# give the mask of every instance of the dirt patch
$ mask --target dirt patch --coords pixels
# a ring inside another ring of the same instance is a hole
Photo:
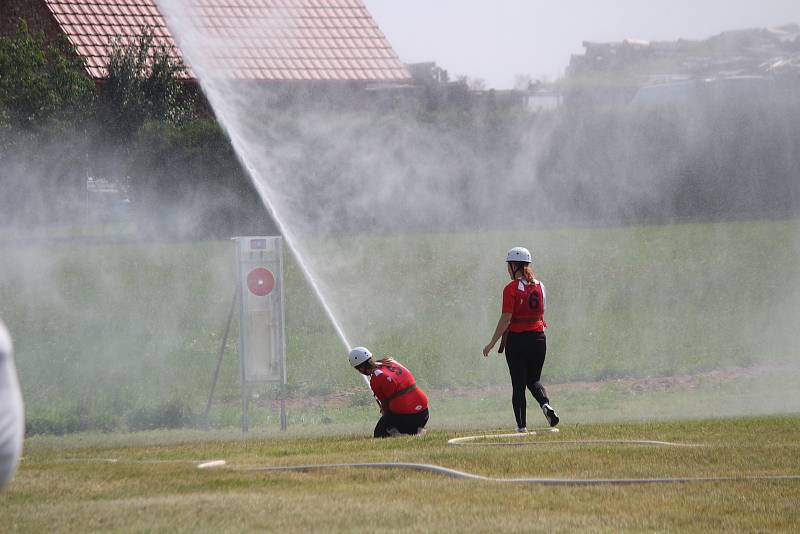
[[[701,386],[718,386],[758,375],[763,371],[758,368],[734,368],[723,370],[715,370],[704,373],[658,377],[626,378],[600,381],[567,383],[551,386],[553,390],[566,391],[574,390],[585,391],[597,391],[609,389],[622,390],[628,390],[633,394],[641,394],[668,391],[678,389],[695,389]]]
[[[759,366],[733,368],[702,373],[659,377],[626,378],[592,381],[579,381],[556,384],[546,384],[547,389],[553,393],[579,392],[626,391],[633,395],[680,390],[691,390],[701,387],[716,387],[769,374],[773,375],[788,372],[788,366]],[[363,386],[352,386],[327,393],[310,394],[304,391],[292,391],[286,397],[287,408],[331,408],[353,406],[371,406],[375,402],[368,390]],[[510,382],[506,384],[480,387],[436,388],[425,388],[429,396],[438,398],[469,399],[506,394],[510,392]],[[278,406],[277,396],[273,393],[253,400],[256,404]]]

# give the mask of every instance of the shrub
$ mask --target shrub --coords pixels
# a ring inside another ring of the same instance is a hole
[[[173,399],[173,400],[160,404],[154,407],[145,407],[137,409],[129,413],[126,418],[126,424],[129,431],[136,431],[156,429],[162,429],[179,428],[192,425],[194,421],[194,416],[191,409],[181,401]]]

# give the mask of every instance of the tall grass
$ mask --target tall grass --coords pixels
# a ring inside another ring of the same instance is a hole
[[[371,301],[375,313],[349,319],[363,322],[364,338],[353,341],[399,357],[427,389],[487,387],[508,382],[503,358],[482,359],[479,352],[490,336],[499,312],[501,288],[506,283],[502,255],[510,245],[526,244],[534,248],[535,268],[548,289],[548,358],[544,372],[547,383],[685,374],[768,363],[796,361],[800,335],[792,325],[799,315],[797,221],[723,223],[588,229],[537,229],[526,232],[493,232],[438,235],[364,236],[359,241],[406,250],[386,279],[411,288],[395,308],[388,307],[393,295],[376,292]],[[192,424],[201,413],[209,387],[235,282],[234,247],[228,242],[137,244],[76,243],[0,244],[0,314],[13,334],[28,413],[29,432],[59,433],[90,429],[149,428]],[[296,265],[288,258],[285,276],[287,351],[290,392],[294,397],[334,396],[364,387],[345,362],[344,350]],[[236,319],[216,391],[216,424],[236,424],[230,409],[239,401]],[[274,398],[275,390],[264,386],[264,399]],[[449,260],[443,264],[440,251],[446,249]],[[349,246],[346,240],[326,247]],[[343,282],[355,274],[342,272]]]

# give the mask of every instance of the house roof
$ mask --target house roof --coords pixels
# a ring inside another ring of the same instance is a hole
[[[198,41],[209,43],[205,51],[213,67],[234,78],[255,80],[300,81],[310,80],[392,82],[410,80],[410,75],[373,19],[361,0],[184,0],[190,14],[189,21],[201,37]],[[43,0],[80,56],[85,58],[87,71],[96,80],[106,76],[105,65],[114,42],[128,43],[140,36],[144,27],[149,27],[153,33],[155,46],[167,46],[175,58],[183,56],[155,0]]]

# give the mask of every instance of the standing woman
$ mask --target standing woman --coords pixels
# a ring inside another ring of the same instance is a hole
[[[424,428],[428,420],[428,398],[421,388],[417,387],[414,377],[407,369],[394,359],[388,357],[377,361],[373,360],[371,351],[363,347],[356,347],[349,352],[349,362],[359,373],[370,377],[370,386],[381,407],[381,416],[374,430],[374,438],[395,436],[402,434],[424,434]]]
[[[491,340],[483,349],[483,356],[487,357],[497,341],[504,338],[498,351],[502,353],[504,348],[513,388],[512,403],[518,432],[527,432],[526,423],[526,386],[539,404],[550,426],[557,426],[559,419],[555,410],[551,407],[544,386],[539,382],[546,354],[545,322],[544,317],[546,294],[543,284],[534,278],[534,273],[530,266],[532,254],[524,247],[515,247],[508,251],[506,262],[511,282],[504,287],[502,301],[502,312]]]

